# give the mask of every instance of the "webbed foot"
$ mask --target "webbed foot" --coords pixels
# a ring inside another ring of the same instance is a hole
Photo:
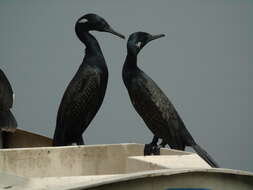
[[[153,155],[160,155],[160,147],[158,146],[153,146],[152,153],[153,151]]]
[[[156,145],[149,144],[145,144],[144,149],[144,156],[153,155],[160,155],[160,147]]]

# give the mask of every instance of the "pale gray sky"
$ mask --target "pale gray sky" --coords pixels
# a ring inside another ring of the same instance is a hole
[[[12,84],[16,95],[14,110],[20,128],[51,137],[54,131],[57,109],[64,91],[80,64],[84,55],[84,47],[77,39],[74,32],[74,25],[77,18],[86,13],[96,13],[103,17],[118,31],[127,36],[133,32],[140,31],[146,31],[154,34],[165,33],[166,37],[151,43],[144,48],[138,59],[139,66],[151,77],[155,80],[172,101],[183,119],[188,129],[194,137],[216,160],[223,167],[247,170],[253,171],[253,153],[252,144],[253,127],[249,117],[253,115],[252,109],[253,103],[249,99],[253,94],[252,84],[253,80],[253,0],[215,0],[211,1],[199,0],[132,0],[124,1],[110,0],[104,1],[94,0],[90,1],[80,0],[71,1],[65,0],[43,1],[29,0],[0,0],[0,63]],[[108,33],[93,32],[101,46],[108,65],[109,73],[109,82],[103,105],[95,118],[85,133],[85,140],[87,144],[113,143],[123,143],[127,142],[146,143],[151,140],[152,135],[137,114],[130,103],[128,95],[121,78],[121,72],[126,53],[126,42]]]

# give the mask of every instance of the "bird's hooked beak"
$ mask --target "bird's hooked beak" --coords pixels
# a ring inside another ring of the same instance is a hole
[[[125,36],[119,33],[110,27],[104,30],[104,31],[115,35],[123,39],[125,39]]]
[[[140,43],[139,50],[140,50],[147,44],[151,41],[155,40],[159,38],[161,38],[165,36],[165,34],[159,34],[157,35],[150,35],[150,37],[144,42],[146,43]]]
[[[150,35],[150,38],[149,36],[145,43],[141,43],[139,48],[142,49],[145,45],[151,41],[156,40],[154,39],[158,39],[162,37],[165,37],[165,34],[160,34],[156,35]]]
[[[165,34],[159,34],[157,35],[151,35],[151,37],[149,38],[149,42],[150,41],[163,37],[165,37]]]

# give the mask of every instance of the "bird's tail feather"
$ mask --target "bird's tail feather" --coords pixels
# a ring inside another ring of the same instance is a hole
[[[206,151],[201,147],[197,144],[193,145],[192,147],[200,157],[204,159],[208,164],[214,168],[218,168],[219,166]]]
[[[11,112],[10,110],[6,110],[2,111],[1,109],[0,114],[0,128],[2,131],[13,132],[16,130],[17,126],[17,122],[15,118]]]

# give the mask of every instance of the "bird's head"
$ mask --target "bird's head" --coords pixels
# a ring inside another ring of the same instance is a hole
[[[128,52],[133,54],[136,55],[138,54],[143,47],[151,41],[165,36],[164,34],[154,35],[148,34],[150,33],[142,32],[135,32],[130,35],[128,39],[127,46]]]
[[[115,35],[119,37],[124,39],[125,38],[124,35],[121,34],[117,32],[101,17],[95,14],[86,14],[78,19],[76,23],[76,29],[79,31],[89,31],[93,30],[96,31],[107,32]]]

